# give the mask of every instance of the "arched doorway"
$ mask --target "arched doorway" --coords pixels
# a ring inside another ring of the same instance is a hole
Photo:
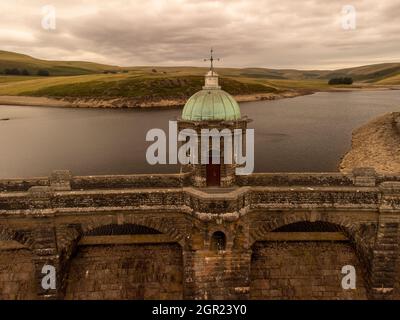
[[[155,299],[183,299],[183,273],[182,248],[178,243],[168,240],[165,235],[154,229],[134,224],[124,224],[122,225],[108,225],[99,227],[86,233],[80,243],[77,254],[72,259],[67,281],[66,299],[128,299],[132,300]]]
[[[215,232],[214,232],[211,238],[211,240],[210,247],[211,251],[218,252],[226,250],[226,238],[225,234],[221,231],[217,231]]]
[[[343,229],[337,225],[322,221],[314,222],[303,221],[285,225],[271,232],[261,241],[255,242],[252,248],[250,298],[255,299],[367,299],[364,277],[365,271],[357,256],[353,246]],[[347,275],[342,273],[342,268],[349,265],[354,266],[356,273],[356,289],[344,289],[342,285],[343,276]]]

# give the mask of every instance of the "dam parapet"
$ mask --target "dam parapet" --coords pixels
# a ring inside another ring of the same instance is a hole
[[[161,174],[108,175],[75,176],[68,170],[55,170],[47,177],[26,178],[0,179],[0,192],[25,192],[34,187],[49,187],[55,191],[117,189],[136,189],[159,188],[182,188],[191,186],[191,173]],[[293,186],[374,186],[386,181],[400,181],[400,175],[392,174],[379,174],[372,168],[356,168],[350,173],[339,173],[334,172],[324,173],[255,173],[248,175],[240,176],[236,176],[236,187],[274,186],[278,187]],[[221,192],[224,190],[230,190],[230,188],[220,188]]]

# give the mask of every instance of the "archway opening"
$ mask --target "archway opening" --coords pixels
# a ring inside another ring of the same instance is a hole
[[[345,230],[340,226],[339,225],[323,221],[317,221],[313,222],[307,221],[301,221],[282,226],[272,231],[273,232],[345,232]]]
[[[357,257],[356,252],[345,230],[342,226],[323,221],[310,222],[305,220],[282,226],[266,234],[252,245],[250,297],[254,299],[367,299],[364,279],[365,275],[364,267]],[[342,287],[342,280],[344,276],[341,269],[347,265],[354,266],[356,273],[356,290],[347,290]]]
[[[141,225],[135,224],[110,224],[95,228],[85,233],[84,236],[94,236],[117,235],[131,235],[158,234],[162,234],[161,232],[155,229]]]
[[[225,234],[221,231],[218,231],[214,232],[211,238],[210,249],[215,252],[224,251],[226,250],[226,238]]]
[[[182,249],[180,245],[166,235],[155,229],[146,226],[135,224],[111,224],[98,227],[85,233],[80,241],[76,255],[72,258],[67,282],[66,299],[102,299],[106,300],[121,299],[141,300],[146,299],[159,299],[166,300],[183,298],[183,266]]]

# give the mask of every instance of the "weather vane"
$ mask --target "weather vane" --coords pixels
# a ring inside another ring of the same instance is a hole
[[[209,59],[204,59],[204,61],[210,61],[211,64],[210,69],[213,75],[214,70],[214,68],[213,64],[214,60],[218,61],[221,59],[217,58],[214,58],[213,55],[213,50],[211,47],[210,54],[211,52],[210,57]]]

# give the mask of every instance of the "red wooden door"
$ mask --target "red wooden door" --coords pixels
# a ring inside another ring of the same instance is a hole
[[[211,164],[211,163],[206,165],[206,176],[207,186],[220,186],[220,164]]]

